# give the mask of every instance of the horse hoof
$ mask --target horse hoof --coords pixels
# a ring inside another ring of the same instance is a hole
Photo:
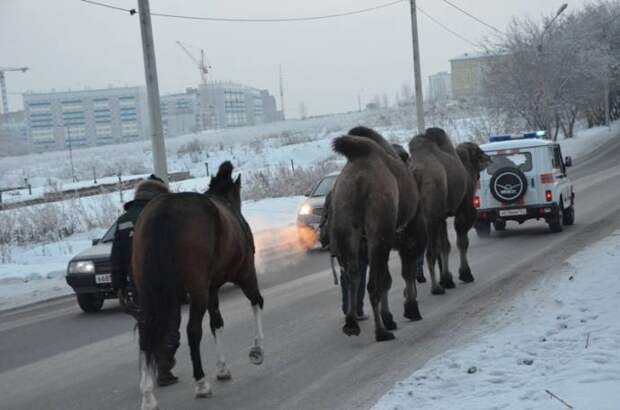
[[[249,358],[250,358],[250,362],[255,365],[260,365],[262,364],[264,359],[264,355],[262,347],[258,346],[254,346],[250,349]]]
[[[344,333],[348,336],[359,336],[361,332],[360,328],[356,324],[355,328],[354,326],[345,325],[342,329]]]
[[[416,276],[416,279],[418,283],[426,283],[426,279],[423,274],[421,274]]]
[[[384,325],[387,330],[397,330],[398,327],[396,323],[393,319],[393,315],[389,312],[382,312],[381,314],[382,320]]]
[[[444,288],[445,289],[452,289],[456,287],[456,286],[451,276],[445,278],[440,280],[440,286]]]
[[[207,398],[212,396],[212,392],[210,384],[205,380],[207,379],[203,377],[203,378],[197,381],[196,384],[195,392],[196,398]]]
[[[469,268],[465,269],[460,269],[459,272],[459,278],[462,282],[467,283],[469,283],[474,282],[474,278]]]
[[[217,362],[216,367],[216,379],[220,381],[227,381],[232,379],[230,370],[226,365],[225,363],[221,362]]]
[[[420,313],[417,301],[408,301],[410,302],[405,302],[404,307],[404,317],[412,321],[417,321],[422,320],[422,317]]]
[[[431,294],[436,295],[441,295],[445,294],[445,289],[439,286],[435,287],[434,286],[431,290]]]
[[[395,335],[393,333],[386,330],[377,330],[375,333],[377,342],[388,341],[393,340],[395,339]]]

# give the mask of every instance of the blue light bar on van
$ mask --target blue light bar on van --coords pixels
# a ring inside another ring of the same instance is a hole
[[[506,135],[492,136],[489,138],[489,142],[498,142],[515,140],[526,139],[534,139],[543,138],[547,132],[544,131],[533,131],[535,132],[530,132],[519,135]]]

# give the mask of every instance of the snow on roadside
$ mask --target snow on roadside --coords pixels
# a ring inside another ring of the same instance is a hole
[[[574,160],[586,156],[607,142],[612,138],[617,136],[620,132],[620,121],[616,121],[612,123],[611,128],[604,126],[595,127],[590,129],[585,129],[577,130],[575,137],[568,139],[564,139],[559,141],[561,145],[564,156],[571,156]]]
[[[399,383],[373,406],[373,410],[440,409],[568,409],[561,399],[574,409],[620,410],[620,300],[620,282],[617,277],[620,264],[620,230],[609,237],[572,256],[559,269],[546,273],[524,293],[480,320],[482,336],[462,348],[451,350],[431,360],[405,380]]]
[[[97,229],[89,232],[73,235],[58,242],[27,247],[15,247],[11,249],[11,263],[0,263],[0,310],[7,309],[73,293],[72,289],[65,283],[65,274],[67,265],[70,259],[80,252],[90,248],[92,239],[101,237],[106,230]],[[261,231],[286,227],[294,224],[296,220],[297,210],[306,197],[298,196],[287,198],[271,198],[258,201],[247,201],[243,203],[243,213],[255,234]]]

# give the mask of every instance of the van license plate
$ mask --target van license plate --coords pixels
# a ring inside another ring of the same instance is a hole
[[[525,215],[527,214],[527,210],[525,209],[513,209],[509,210],[500,210],[499,213],[500,217],[503,216],[512,216]]]
[[[112,274],[98,274],[96,275],[95,276],[95,280],[96,284],[105,284],[110,283],[112,282],[111,275]]]

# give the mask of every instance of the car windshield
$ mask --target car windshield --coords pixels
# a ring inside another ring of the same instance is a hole
[[[337,176],[337,175],[324,177],[318,185],[310,195],[312,197],[322,197],[327,195],[331,190],[335,181]]]
[[[514,167],[518,168],[523,172],[527,172],[532,170],[532,154],[529,152],[522,152],[518,153],[499,153],[491,155],[492,163],[487,168],[487,174],[492,175],[500,169],[507,167]]]
[[[111,242],[114,240],[114,235],[116,228],[116,223],[112,225],[104,235],[101,240],[102,243],[106,243]]]

